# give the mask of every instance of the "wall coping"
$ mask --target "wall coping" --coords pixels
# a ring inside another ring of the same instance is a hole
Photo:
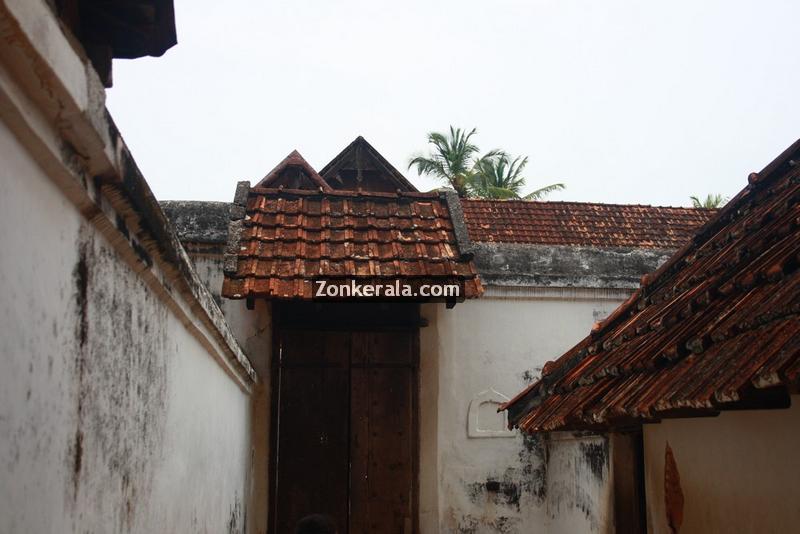
[[[0,48],[0,116],[47,174],[77,208],[108,240],[121,256],[172,311],[236,382],[247,393],[258,379],[254,369],[234,337],[221,311],[195,271],[187,254],[138,167],[105,106],[105,88],[75,40],[66,34],[52,10],[44,0],[0,0],[0,31],[6,45]]]

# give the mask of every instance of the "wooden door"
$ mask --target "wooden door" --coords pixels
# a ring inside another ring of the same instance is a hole
[[[273,487],[276,495],[273,522],[275,533],[293,533],[298,520],[309,514],[318,513],[330,515],[340,526],[346,524],[348,516],[349,452],[349,334],[337,332],[322,332],[286,331],[281,334],[278,395],[277,446],[277,476]]]
[[[350,534],[388,533],[409,534],[413,531],[415,438],[414,419],[415,368],[413,340],[409,332],[366,332],[353,334],[351,346],[351,412]]]
[[[349,332],[312,330],[282,330],[278,333],[279,359],[276,389],[277,425],[273,425],[275,451],[273,489],[273,533],[291,532],[299,518],[312,513],[323,513],[334,517],[341,534],[364,534],[368,533],[409,534],[415,532],[416,414],[417,335],[414,330]]]

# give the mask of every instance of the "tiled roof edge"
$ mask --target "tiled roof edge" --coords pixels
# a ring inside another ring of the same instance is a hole
[[[638,297],[646,297],[660,280],[670,272],[692,250],[701,246],[710,239],[723,227],[728,224],[730,219],[752,195],[754,191],[759,190],[770,185],[775,177],[779,177],[790,168],[800,164],[800,138],[757,173],[751,173],[748,177],[748,185],[741,191],[698,230],[690,241],[673,255],[658,269],[642,278],[641,287],[637,292]],[[620,320],[625,317],[630,309],[637,304],[638,298],[632,298],[621,306],[604,321],[592,330],[592,334],[595,338],[600,336]]]
[[[641,287],[635,292],[606,319],[594,327],[589,335],[562,355],[557,361],[564,360],[553,370],[548,370],[549,361],[545,366],[540,378],[498,409],[509,411],[509,427],[515,427],[521,418],[538,405],[547,393],[548,384],[553,384],[582,361],[587,355],[586,347],[601,336],[620,321],[628,317],[628,312],[637,305],[640,299],[648,294],[648,289],[652,290],[662,277],[667,276],[691,250],[700,246],[713,237],[757,190],[771,185],[772,181],[800,163],[800,138],[785,150],[759,173],[751,173],[748,177],[748,185],[732,200],[696,232],[694,238],[672,256],[654,272],[643,277]]]

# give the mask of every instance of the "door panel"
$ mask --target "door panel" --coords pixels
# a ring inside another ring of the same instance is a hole
[[[349,338],[341,334],[323,333],[311,336],[294,333],[286,336],[283,342],[280,373],[277,493],[277,533],[293,532],[298,520],[308,514],[321,513],[332,516],[342,531],[347,523],[349,463],[348,459],[349,377],[349,371],[346,364],[349,350]]]
[[[285,330],[281,335],[282,344],[280,358],[280,364],[282,368],[304,366],[317,366],[321,367],[332,366],[346,368],[350,365],[350,350],[351,336],[349,332],[328,331]]]
[[[279,333],[280,351],[277,409],[277,452],[275,490],[275,533],[292,532],[299,518],[311,513],[329,514],[336,520],[340,534],[411,534],[415,523],[414,481],[416,445],[415,422],[416,400],[416,348],[414,331],[359,332],[288,330]]]
[[[350,534],[364,534],[378,532],[390,534],[410,534],[413,514],[413,480],[414,446],[413,417],[414,369],[408,365],[354,367],[351,371],[351,465]],[[411,363],[413,356],[409,333],[355,333],[353,339],[353,356],[366,347],[369,352],[360,356],[362,360],[369,362],[398,362]]]
[[[411,366],[415,365],[412,347],[413,337],[409,331],[399,331],[371,332],[353,332],[352,337],[352,362],[354,366],[363,365],[400,365]]]

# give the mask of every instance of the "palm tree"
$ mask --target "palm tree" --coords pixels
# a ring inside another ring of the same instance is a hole
[[[475,156],[479,151],[478,147],[469,140],[477,131],[474,127],[470,132],[450,126],[449,135],[437,132],[428,133],[428,143],[434,146],[432,153],[427,156],[421,155],[412,158],[409,163],[408,168],[416,167],[419,174],[430,174],[448,183],[455,189],[459,196],[464,197],[469,196],[469,186],[476,163],[484,159],[496,156],[500,151],[491,151],[476,160]]]
[[[690,198],[692,202],[694,208],[719,208],[726,204],[728,199],[723,197],[721,194],[708,194],[702,202],[697,196],[691,196]]]
[[[562,190],[566,187],[561,183],[552,184],[536,190],[523,197],[519,196],[526,180],[522,174],[528,162],[528,157],[519,156],[513,159],[505,153],[501,152],[493,157],[485,157],[475,163],[474,170],[469,183],[470,194],[475,197],[500,199],[507,198],[524,198],[530,200],[537,200],[543,198],[553,191]]]

